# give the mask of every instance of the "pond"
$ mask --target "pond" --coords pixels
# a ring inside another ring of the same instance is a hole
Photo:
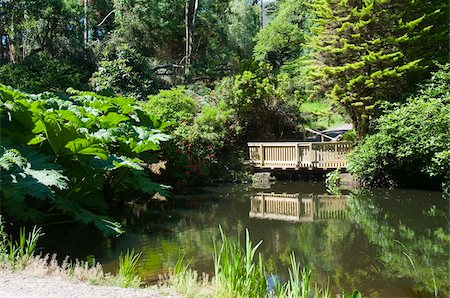
[[[243,236],[247,227],[254,244],[262,240],[260,251],[270,271],[285,278],[289,264],[289,254],[294,251],[301,264],[312,269],[313,282],[323,287],[329,286],[334,292],[360,290],[365,296],[376,297],[398,296],[419,297],[434,295],[449,296],[450,287],[449,260],[450,233],[449,228],[449,202],[442,199],[442,194],[438,192],[406,190],[357,189],[342,195],[333,196],[327,194],[324,182],[294,182],[278,181],[268,189],[256,189],[249,185],[229,185],[205,188],[195,194],[175,198],[177,208],[156,211],[148,206],[136,205],[124,220],[130,227],[126,235],[106,242],[100,241],[96,234],[84,233],[60,233],[58,237],[63,237],[64,248],[60,244],[57,252],[82,257],[92,254],[104,265],[105,270],[116,271],[119,253],[130,247],[142,252],[139,267],[140,274],[149,283],[156,281],[159,274],[165,273],[174,265],[180,254],[184,254],[194,268],[202,272],[212,273],[214,242],[220,238],[219,224],[228,236]]]

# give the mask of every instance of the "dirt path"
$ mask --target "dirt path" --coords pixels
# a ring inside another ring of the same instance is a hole
[[[180,296],[172,294],[164,294],[155,289],[127,289],[109,286],[100,286],[74,282],[53,276],[40,277],[36,276],[31,276],[22,272],[14,272],[0,270],[0,298],[33,297],[54,298],[78,297],[82,298],[105,297],[109,298],[120,297],[180,297]]]

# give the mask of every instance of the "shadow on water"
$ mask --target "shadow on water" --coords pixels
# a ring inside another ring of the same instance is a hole
[[[315,182],[288,182],[278,181],[267,189],[259,190],[247,185],[229,185],[205,188],[199,193],[177,198],[176,205],[163,209],[138,204],[122,221],[129,224],[128,233],[118,238],[106,241],[93,232],[75,233],[60,232],[57,237],[59,243],[66,244],[57,252],[79,257],[93,254],[103,263],[106,270],[116,271],[118,255],[129,247],[143,252],[139,266],[140,274],[149,282],[157,280],[159,274],[166,272],[173,266],[181,252],[192,261],[192,266],[202,272],[213,273],[213,243],[220,238],[218,226],[222,226],[227,235],[243,237],[243,230],[248,227],[253,243],[264,240],[260,249],[269,270],[285,278],[290,254],[293,250],[303,265],[311,268],[316,282],[323,287],[328,285],[336,292],[358,288],[369,297],[415,296],[419,297],[437,294],[444,296],[450,296],[449,255],[450,236],[449,227],[449,202],[442,199],[442,193],[413,190],[355,190],[345,195],[328,196],[324,183]]]

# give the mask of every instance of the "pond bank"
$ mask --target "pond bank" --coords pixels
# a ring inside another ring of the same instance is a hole
[[[37,275],[29,270],[19,271],[13,271],[5,269],[0,269],[0,297],[28,297],[45,297],[49,298],[56,297],[60,298],[71,297],[87,298],[96,297],[152,297],[156,298],[165,297],[182,297],[174,293],[164,293],[156,289],[151,288],[137,289],[108,286],[93,285],[85,282],[78,282],[66,279],[64,277],[51,275]]]

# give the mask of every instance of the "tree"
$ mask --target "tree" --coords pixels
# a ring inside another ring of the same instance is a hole
[[[7,62],[19,62],[28,56],[36,52],[46,51],[52,56],[73,57],[83,53],[79,46],[82,42],[83,38],[82,33],[83,29],[80,23],[82,12],[82,7],[78,1],[74,0],[61,1],[41,0],[36,0],[30,1],[21,0],[17,1],[3,1],[0,5],[0,28],[3,28],[2,32],[2,48],[7,48]]]
[[[448,140],[450,123],[450,65],[447,65],[434,74],[431,80],[422,86],[420,90],[409,98],[405,104],[401,106],[396,105],[392,111],[380,117],[376,122],[375,133],[367,137],[355,150],[349,157],[349,170],[363,181],[369,184],[390,184],[434,186],[438,188],[440,183],[450,181],[450,153]]]
[[[227,34],[230,47],[236,52],[239,57],[244,58],[251,58],[253,48],[255,44],[254,37],[258,30],[258,18],[256,10],[254,6],[248,4],[246,0],[233,0],[229,2],[228,15]]]
[[[141,54],[147,57],[157,57],[161,60],[166,61],[180,61],[184,54],[182,50],[184,37],[184,0],[166,0],[162,1],[154,0],[114,0],[114,6],[115,16],[114,20],[116,29],[110,39],[110,43],[113,45],[119,41],[128,45],[135,49]]]
[[[256,60],[269,62],[273,67],[278,68],[287,62],[297,58],[303,54],[303,45],[305,41],[305,36],[309,34],[310,21],[311,17],[311,10],[308,5],[312,1],[308,0],[287,0],[281,2],[271,23],[259,31],[256,37],[256,44],[253,52],[253,56]]]
[[[357,0],[340,1],[335,0],[317,0],[313,6],[317,18],[309,45],[313,51],[311,55],[313,65],[310,78],[315,84],[314,95],[324,95],[345,107],[352,120],[360,139],[368,132],[370,120],[381,114],[380,103],[402,101],[415,82],[426,74],[431,62],[426,56],[432,52],[439,52],[440,57],[447,49],[447,44],[442,43],[449,37],[435,40],[441,47],[426,50],[419,44],[427,37],[428,31],[436,25],[436,15],[445,22],[443,10],[448,10],[448,5],[442,1],[436,6],[424,1],[374,0],[361,1]],[[433,12],[429,12],[430,8],[424,9],[427,5],[433,6]],[[424,50],[414,54],[416,47]],[[421,16],[416,2],[420,2]]]

